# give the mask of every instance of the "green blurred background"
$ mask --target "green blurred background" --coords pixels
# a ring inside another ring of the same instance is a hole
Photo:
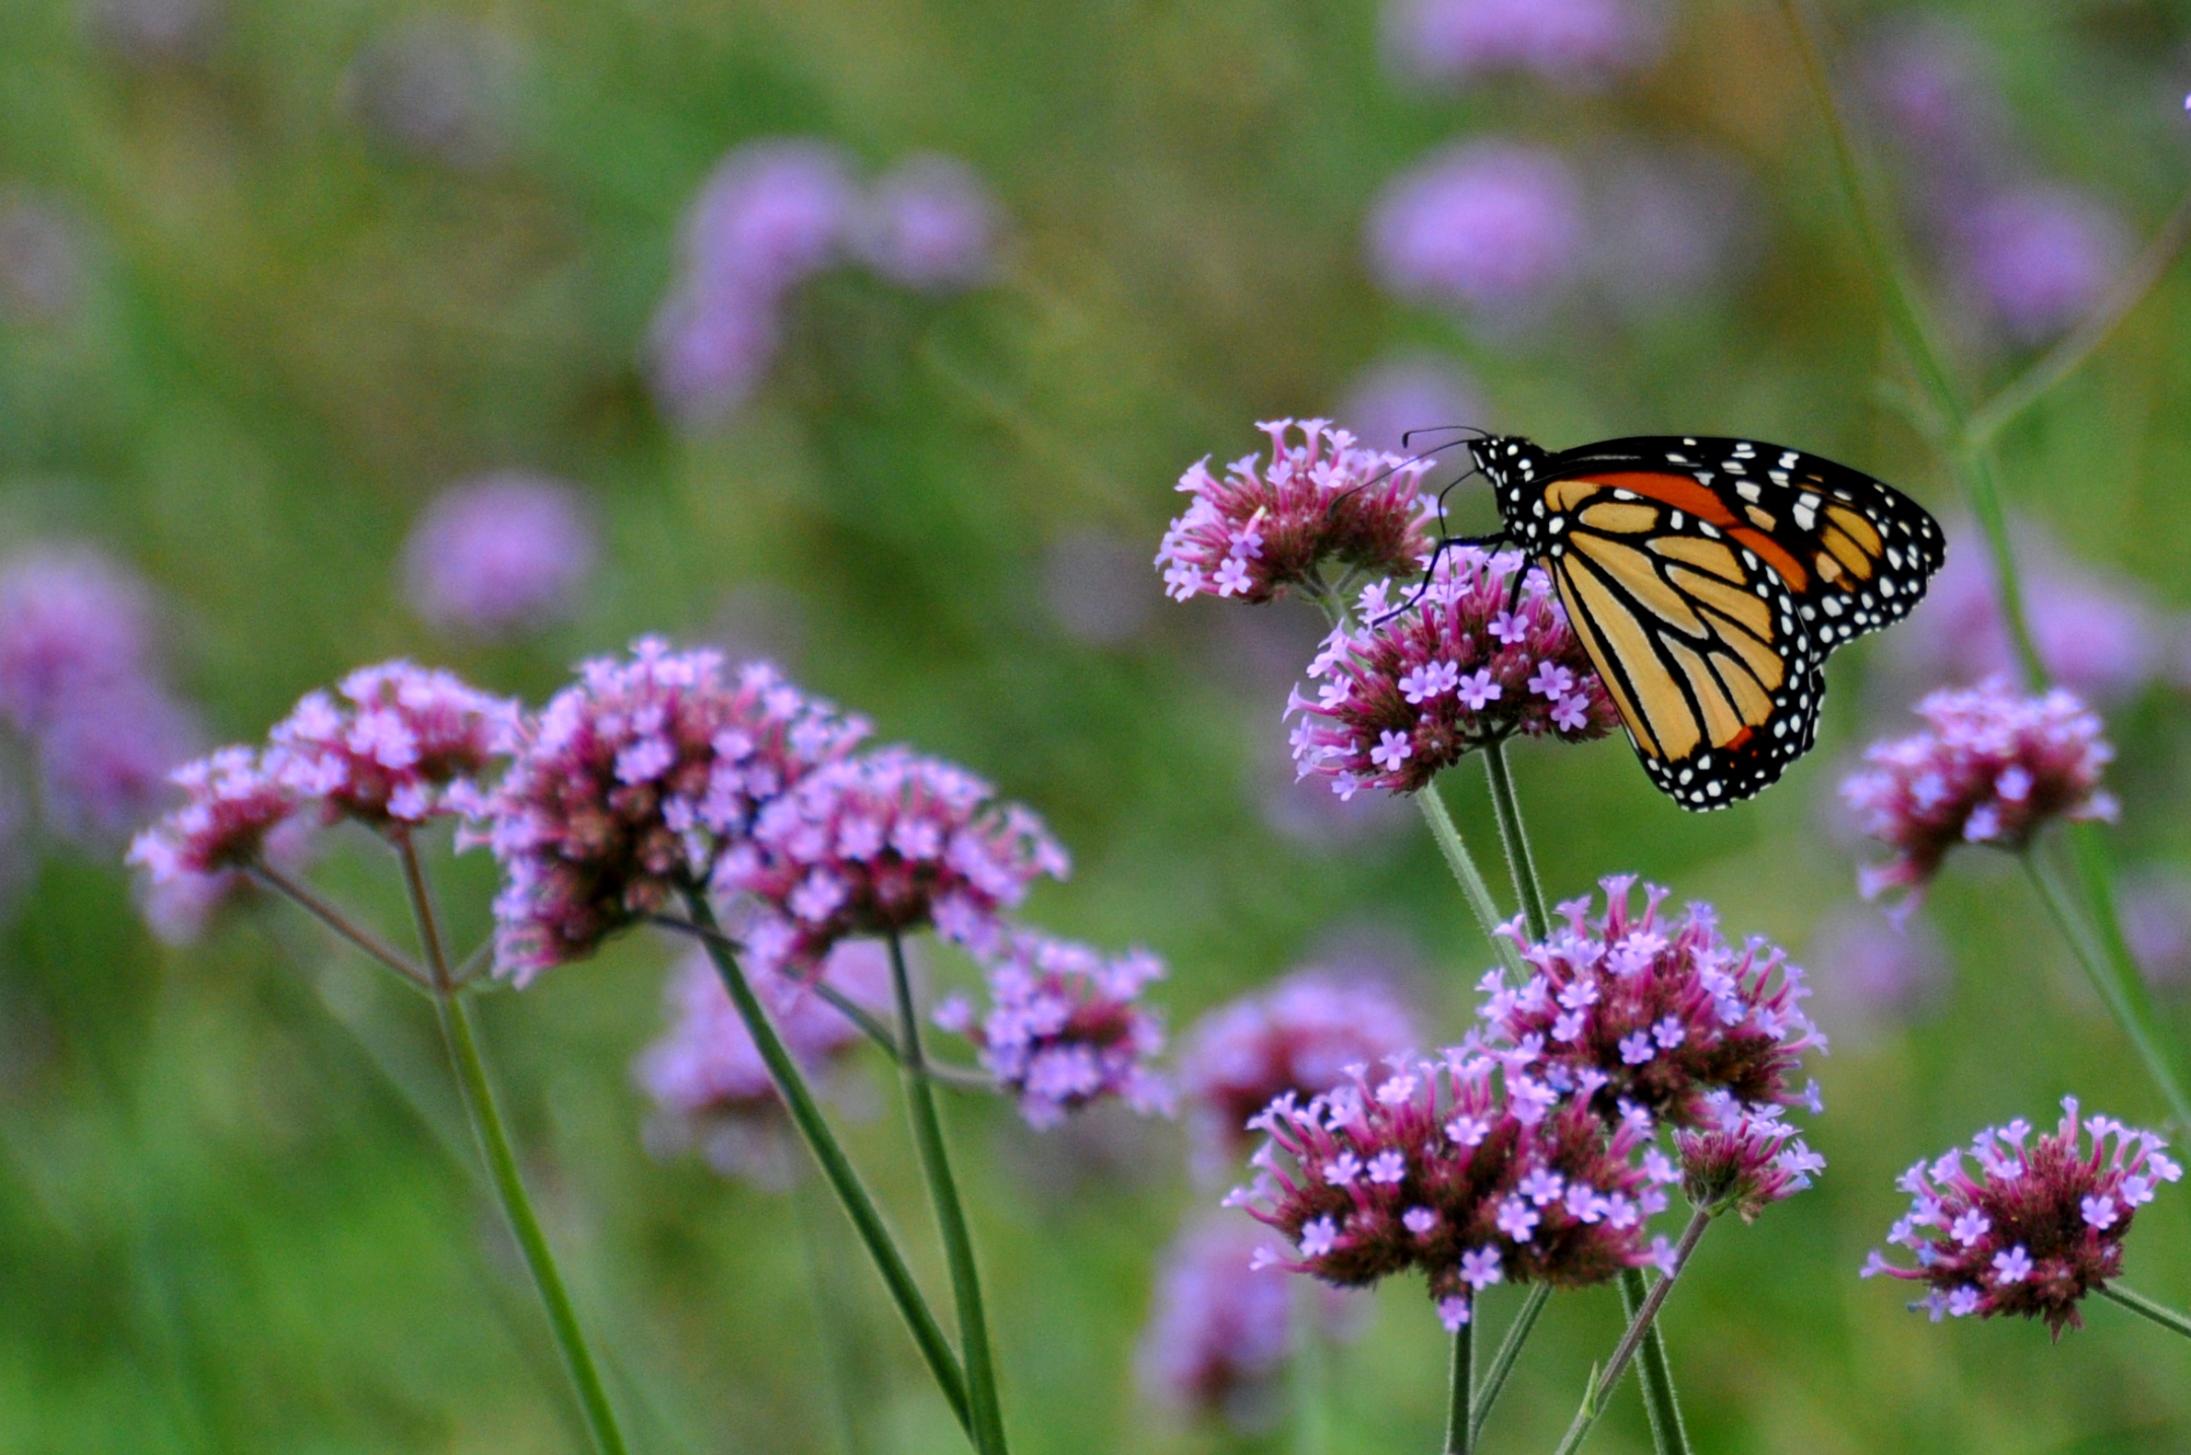
[[[1555,442],[1657,429],[1781,438],[1879,471],[1954,520],[1953,482],[1915,427],[1786,33],[1773,7],[1707,0],[1666,10],[1653,56],[1593,85],[1500,74],[1429,86],[1394,75],[1373,6],[659,1],[642,4],[8,0],[0,10],[0,195],[44,218],[0,326],[0,541],[94,541],[159,591],[169,672],[220,739],[254,737],[300,693],[359,663],[406,653],[538,702],[577,659],[650,631],[777,652],[800,679],[1037,806],[1077,856],[1076,875],[1029,910],[1055,931],[1160,951],[1172,1026],[1318,955],[1383,958],[1439,1035],[1464,1030],[1486,951],[1412,814],[1329,819],[1283,795],[1282,700],[1316,633],[1306,608],[1164,603],[1148,565],[1185,464],[1256,449],[1255,418],[1332,410],[1365,367],[1415,350],[1467,370],[1488,422]],[[173,950],[139,927],[118,858],[17,827],[25,885],[0,943],[0,1449],[15,1451],[560,1451],[583,1439],[544,1328],[480,1177],[426,1011],[288,913],[265,913]],[[1896,1172],[2007,1116],[2045,1117],[2065,1090],[2137,1123],[2161,1109],[2017,875],[1969,854],[1922,908],[1953,969],[1916,1011],[1826,989],[1822,1184],[1754,1227],[1713,1238],[1665,1317],[1700,1451],[2146,1451],[2191,1448],[2191,1356],[2109,1306],[2057,1348],[2034,1325],[1930,1326],[1854,1270],[1900,1208]],[[863,1262],[827,1209],[647,1153],[629,1061],[659,1027],[664,944],[633,938],[480,1011],[531,1178],[641,1448],[801,1453],[845,1448],[801,1220],[821,1232],[821,1279],[862,1332],[851,1403],[873,1451],[950,1450],[956,1438]],[[1132,1375],[1158,1249],[1213,1193],[1188,1179],[1178,1128],[1109,1111],[1040,1137],[998,1103],[954,1104],[1021,1451],[1287,1449],[1153,1409]],[[868,174],[922,149],[964,157],[996,192],[1003,252],[986,286],[934,298],[836,268],[799,290],[765,381],[725,418],[681,428],[653,400],[642,359],[688,200],[729,147],[772,133],[832,139]],[[1702,147],[1737,171],[1738,257],[1669,298],[1588,296],[1522,324],[1391,298],[1364,263],[1363,224],[1389,179],[1449,142],[1481,135],[1587,158],[1624,145]],[[1807,954],[1854,898],[1855,848],[1829,805],[1837,767],[1920,691],[1873,641],[1844,654],[1819,751],[1755,805],[1693,818],[1657,797],[1620,746],[1518,752],[1519,783],[1556,897],[1633,869]],[[2181,188],[2191,16],[2181,5],[1830,7],[1827,43],[1852,59],[1939,25],[1983,59],[1996,153],[2120,219],[2117,270]],[[2137,594],[2158,637],[2191,596],[2179,553],[2191,519],[2191,287],[2176,276],[2002,443],[2013,507],[2113,592]],[[407,606],[398,564],[412,520],[452,478],[513,467],[573,480],[593,502],[602,558],[568,621],[496,646],[428,628]],[[1429,1449],[1440,1414],[1444,1344],[1417,1288],[1393,1286],[1328,1366],[1332,1453]],[[2149,877],[2188,857],[2182,688],[2160,679],[2115,695],[2121,856]],[[1494,1427],[1493,1448],[1549,1448],[1619,1324],[1611,1294],[1558,1300]],[[890,1085],[879,1075],[851,1143],[941,1288]],[[2046,337],[2001,337],[1920,239],[1974,391],[2005,381]],[[2179,1189],[2141,1220],[2128,1276],[2163,1302],[2191,1303],[2191,1211]],[[391,83],[375,48],[422,24],[486,39],[487,72]],[[330,855],[320,880],[401,928],[390,866],[368,846]],[[483,933],[493,866],[475,854],[436,866],[464,939]],[[1492,838],[1480,772],[1445,780],[1465,833]],[[1639,1411],[1624,1401],[1592,1448],[1646,1449]],[[1923,173],[1888,160],[1915,211]]]

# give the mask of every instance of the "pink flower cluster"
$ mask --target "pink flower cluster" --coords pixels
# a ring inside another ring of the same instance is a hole
[[[2099,787],[2102,771],[2113,755],[2098,717],[2064,689],[2027,697],[1997,679],[1977,688],[1935,691],[1916,706],[1926,728],[1908,737],[1874,745],[1865,754],[1864,767],[1844,780],[1840,792],[1865,831],[1894,849],[1891,861],[1864,869],[1860,882],[1867,897],[1895,888],[1918,890],[1928,883],[1952,848],[1966,842],[2020,850],[2050,819],[2112,819],[2116,801]]]
[[[1708,1095],[1704,1119],[1696,1129],[1676,1131],[1674,1141],[1685,1193],[1692,1206],[1713,1212],[1734,1210],[1746,1221],[1754,1221],[1765,1207],[1809,1188],[1813,1175],[1824,1170],[1824,1158],[1810,1149],[1777,1105],[1755,1110],[1744,1106],[1725,1091]]]
[[[0,714],[25,733],[45,727],[74,700],[116,684],[148,679],[151,661],[151,603],[144,586],[104,554],[87,548],[44,546],[11,557],[0,570]]]
[[[1291,976],[1260,994],[1243,997],[1211,1011],[1187,1035],[1181,1057],[1181,1079],[1197,1161],[1207,1168],[1230,1165],[1253,1143],[1248,1122],[1282,1094],[1309,1099],[1342,1083],[1351,1067],[1381,1062],[1421,1046],[1411,1014],[1392,994],[1373,983],[1346,986],[1317,970],[1307,970]]]
[[[1745,1109],[1818,1105],[1815,1082],[1798,1089],[1795,1080],[1804,1051],[1824,1048],[1824,1038],[1800,1007],[1808,991],[1782,951],[1754,939],[1738,950],[1721,939],[1711,907],[1692,903],[1678,919],[1660,917],[1667,890],[1647,885],[1641,914],[1631,911],[1632,875],[1604,879],[1605,911],[1593,921],[1587,899],[1560,905],[1566,924],[1540,944],[1529,944],[1515,925],[1506,929],[1533,973],[1518,989],[1497,972],[1485,976],[1482,1016],[1488,1041],[1506,1063],[1578,1098],[1608,1119],[1633,1113],[1683,1129],[1711,1124],[1711,1094],[1724,1091]]]
[[[1143,989],[1164,974],[1160,960],[1142,950],[1110,958],[1089,947],[1021,930],[1007,934],[989,962],[989,1009],[977,1020],[966,1001],[954,999],[937,1008],[938,1025],[969,1037],[979,1049],[982,1063],[1016,1100],[1029,1125],[1046,1128],[1062,1122],[1066,1115],[1102,1097],[1117,1096],[1142,1113],[1170,1111],[1172,1089],[1148,1064],[1164,1047],[1161,1021],[1138,1002]]]
[[[356,670],[342,680],[335,694],[312,691],[271,732],[267,763],[279,781],[303,799],[318,801],[329,820],[345,816],[384,831],[445,816],[480,814],[484,804],[479,780],[516,745],[519,705],[478,691],[451,673],[394,661]]]
[[[2054,1133],[2031,1139],[2032,1128],[2021,1119],[1977,1133],[1967,1153],[1953,1149],[1931,1164],[1916,1163],[1898,1184],[1913,1198],[1908,1213],[1893,1225],[1887,1241],[1911,1252],[1916,1266],[1897,1266],[1875,1249],[1864,1264],[1863,1277],[1881,1274],[1928,1285],[1929,1294],[1917,1304],[1934,1318],[2009,1315],[2044,1318],[2057,1339],[2064,1328],[2080,1326],[2079,1301],[2120,1274],[2123,1241],[2139,1207],[2152,1200],[2159,1186],[2182,1178],[2182,1166],[2165,1154],[2163,1139],[2101,1115],[2080,1120],[2075,1098],[2064,1098],[2062,1117]],[[1966,1156],[1977,1165],[1976,1177],[1966,1167]]]
[[[1176,488],[1193,497],[1186,511],[1170,523],[1156,558],[1168,594],[1181,602],[1202,594],[1263,604],[1293,588],[1325,590],[1327,565],[1388,575],[1413,571],[1429,552],[1436,505],[1423,491],[1422,480],[1431,463],[1358,447],[1354,436],[1322,419],[1283,419],[1258,425],[1272,440],[1268,467],[1254,453],[1231,463],[1222,478],[1209,471],[1207,459],[1190,467]]]
[[[742,843],[759,810],[822,765],[842,759],[866,733],[866,724],[802,693],[766,664],[749,664],[732,675],[718,652],[674,650],[662,640],[645,638],[623,659],[595,659],[527,725],[511,768],[484,807],[485,828],[478,833],[504,867],[504,886],[496,901],[498,970],[524,980],[541,969],[589,954],[608,935],[643,914],[666,908],[679,890],[707,886],[730,844]]]
[[[130,849],[127,862],[144,870],[154,884],[185,878],[215,875],[248,865],[260,855],[270,834],[298,811],[300,798],[264,753],[244,746],[231,746],[175,769],[171,779],[185,794],[185,803],[137,836]]]
[[[1495,1282],[1540,1282],[1563,1287],[1598,1283],[1629,1267],[1664,1262],[1669,1250],[1647,1241],[1647,1223],[1668,1201],[1663,1187],[1680,1175],[1664,1155],[1654,1155],[1640,1117],[1605,1125],[1584,1105],[1525,1073],[1501,1069],[1493,1058],[1454,1049],[1439,1060],[1394,1060],[1380,1077],[1358,1066],[1339,1087],[1305,1102],[1283,1095],[1258,1120],[1269,1141],[1256,1155],[1259,1174],[1227,1199],[1287,1238],[1291,1252],[1265,1250],[1259,1261],[1343,1286],[1360,1286],[1410,1269],[1424,1273],[1444,1324],[1455,1329],[1471,1319],[1473,1295]]]
[[[1552,735],[1573,743],[1606,735],[1617,721],[1610,700],[1541,572],[1528,568],[1517,600],[1512,573],[1524,569],[1520,556],[1466,547],[1446,551],[1414,607],[1392,614],[1415,588],[1380,581],[1364,591],[1358,608],[1366,625],[1336,627],[1309,668],[1315,698],[1293,691],[1287,711],[1299,716],[1290,739],[1298,773],[1325,777],[1342,799],[1366,786],[1413,793],[1476,747],[1517,734]]]
[[[751,897],[741,934],[752,962],[766,969],[809,970],[846,937],[902,933],[931,926],[944,937],[982,952],[997,943],[999,911],[1018,906],[1037,877],[1063,878],[1070,867],[1066,854],[1030,810],[997,801],[992,786],[961,767],[894,747],[827,763],[760,808],[749,837],[723,857],[716,887]]]

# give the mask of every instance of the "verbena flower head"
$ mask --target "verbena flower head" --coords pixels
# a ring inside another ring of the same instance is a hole
[[[1725,1092],[1749,1110],[1805,1105],[1817,1110],[1816,1083],[1797,1083],[1804,1052],[1824,1048],[1824,1039],[1801,1006],[1809,991],[1782,951],[1754,938],[1738,948],[1722,939],[1711,907],[1693,902],[1677,917],[1660,914],[1667,890],[1646,885],[1640,914],[1632,903],[1633,876],[1604,879],[1605,910],[1593,919],[1586,898],[1558,906],[1565,923],[1540,944],[1530,944],[1517,923],[1501,931],[1517,943],[1531,974],[1518,989],[1497,972],[1485,975],[1482,1014],[1486,1042],[1505,1063],[1583,1101],[1607,1119],[1635,1114],[1682,1129],[1708,1125],[1715,1093]]]
[[[1454,438],[1450,432],[1407,437],[1410,431],[1484,422],[1486,410],[1478,386],[1456,365],[1435,353],[1407,352],[1380,359],[1354,377],[1336,414],[1352,426],[1362,447],[1413,456],[1424,447]]]
[[[248,905],[263,893],[259,885],[242,869],[219,869],[202,873],[170,866],[164,873],[147,872],[138,878],[135,898],[140,915],[156,937],[172,945],[190,944],[204,936],[219,919]],[[264,832],[255,856],[276,869],[293,874],[305,864],[317,839],[315,828],[305,817],[292,815]]]
[[[309,692],[271,732],[268,760],[282,781],[302,798],[318,802],[329,821],[345,816],[382,831],[442,817],[485,813],[481,779],[517,744],[518,704],[482,693],[449,672],[423,668],[398,660],[358,669],[343,679],[335,693]]]
[[[982,952],[997,943],[1000,912],[1018,906],[1037,877],[1063,878],[1070,868],[1066,854],[1031,810],[998,801],[991,784],[955,765],[895,746],[829,763],[759,810],[748,842],[736,846],[723,860],[716,885],[751,897],[742,935],[750,958],[762,966],[809,970],[843,938],[906,933],[930,926],[945,938]]]
[[[1967,1152],[1952,1149],[1934,1162],[1913,1164],[1898,1185],[1913,1198],[1909,1212],[1894,1224],[1887,1241],[1911,1253],[1915,1266],[1899,1266],[1874,1249],[1861,1272],[1924,1283],[1931,1291],[1913,1307],[1941,1317],[2014,1315],[2044,1318],[2055,1336],[2081,1324],[2077,1303],[2120,1273],[2123,1242],[2139,1208],[2183,1174],[2159,1137],[2098,1115],[2080,1120],[2076,1098],[2065,1098],[2057,1130],[2032,1138],[2032,1128],[2021,1119],[1977,1133]]]
[[[143,870],[156,886],[184,876],[212,875],[248,866],[260,856],[272,832],[295,815],[300,805],[296,792],[282,780],[263,752],[249,747],[231,746],[175,769],[170,780],[184,792],[185,802],[134,839],[127,861]]]
[[[757,811],[820,765],[843,757],[866,733],[866,724],[802,693],[766,663],[751,663],[732,672],[716,651],[677,651],[659,639],[643,638],[625,658],[591,660],[524,730],[513,763],[486,805],[482,835],[504,867],[504,886],[496,901],[498,969],[524,980],[542,968],[590,954],[605,936],[668,903],[681,888],[706,886],[731,843],[742,843]]]
[[[1866,749],[1863,767],[1843,781],[1840,792],[1865,832],[1895,850],[1891,861],[1863,869],[1860,882],[1867,897],[1892,888],[1915,890],[1929,882],[1950,850],[1966,842],[2020,851],[2050,819],[2111,819],[2116,801],[2100,788],[2101,773],[2114,752],[2102,735],[2102,721],[2066,689],[2028,697],[1997,679],[1977,688],[1936,691],[1916,704],[1925,729]]]
[[[725,155],[707,179],[688,212],[683,242],[687,274],[710,292],[736,292],[771,298],[833,263],[841,252],[859,200],[846,155],[832,144],[815,138],[777,137],[746,142]]]
[[[203,748],[204,740],[195,714],[149,681],[131,681],[73,695],[66,707],[47,722],[36,741],[42,805],[47,826],[61,836],[83,844],[109,848],[125,842],[169,803],[174,768]]]
[[[2127,232],[2120,218],[2095,196],[2063,186],[2035,185],[2014,189],[1980,203],[1964,221],[1961,248],[1966,279],[1998,328],[2018,343],[2039,342],[2085,318],[2120,272],[2129,252]]]
[[[1498,73],[1524,73],[1550,81],[1574,85],[1598,84],[1648,63],[1658,50],[1663,17],[1660,7],[1647,0],[1388,0],[1385,13],[1386,52],[1395,71],[1424,81],[1463,82]]]
[[[1649,1137],[1637,1118],[1606,1125],[1584,1105],[1525,1073],[1501,1072],[1493,1058],[1452,1050],[1439,1060],[1396,1060],[1377,1070],[1357,1066],[1340,1086],[1307,1101],[1282,1095],[1258,1119],[1269,1140],[1256,1156],[1259,1176],[1227,1199],[1286,1237],[1290,1250],[1265,1252],[1261,1261],[1343,1286],[1363,1286],[1408,1270],[1424,1274],[1443,1321],[1453,1329],[1470,1320],[1474,1292],[1498,1282],[1580,1286],[1662,1259],[1663,1248],[1647,1242],[1646,1221],[1666,1205],[1662,1183],[1679,1175],[1662,1156],[1643,1164]]]
[[[775,296],[751,289],[686,282],[673,291],[659,309],[649,333],[647,367],[651,388],[663,409],[688,427],[710,424],[734,412],[758,390],[776,356],[781,336]]]
[[[1824,1158],[1808,1147],[1777,1105],[1755,1110],[1744,1106],[1725,1092],[1716,1092],[1707,1097],[1705,1118],[1696,1129],[1676,1131],[1674,1141],[1685,1194],[1694,1207],[1711,1212],[1735,1211],[1746,1221],[1754,1221],[1765,1207],[1808,1188],[1814,1175],[1824,1170]]]
[[[1388,182],[1370,214],[1366,239],[1372,275],[1395,297],[1453,306],[1492,323],[1540,313],[1578,277],[1587,233],[1582,187],[1566,162],[1554,151],[1505,141],[1481,140],[1452,144]]]
[[[404,550],[405,578],[411,604],[420,616],[438,627],[491,638],[529,632],[572,615],[595,558],[595,529],[580,493],[564,482],[518,472],[495,472],[456,482],[435,499],[414,525]]]
[[[1193,497],[1186,511],[1170,523],[1154,563],[1162,569],[1167,594],[1181,602],[1202,594],[1262,604],[1295,588],[1323,589],[1327,567],[1391,574],[1409,571],[1428,553],[1436,506],[1421,487],[1432,462],[1361,449],[1351,434],[1320,419],[1283,419],[1259,425],[1273,445],[1267,467],[1256,453],[1234,461],[1219,478],[1200,460],[1185,473],[1176,489]]]
[[[1206,1167],[1231,1166],[1256,1140],[1247,1123],[1278,1097],[1288,1092],[1307,1100],[1344,1082],[1350,1068],[1382,1062],[1421,1046],[1411,1014],[1391,993],[1376,983],[1350,984],[1317,969],[1299,972],[1261,993],[1243,997],[1210,1011],[1184,1038],[1180,1074],[1197,1160]]]
[[[972,167],[953,157],[928,154],[909,157],[884,174],[875,184],[854,225],[854,248],[862,260],[879,275],[907,287],[928,292],[953,292],[985,283],[994,269],[1000,221],[1000,208],[986,183]]]
[[[777,1185],[786,1174],[783,1109],[766,1065],[705,951],[694,951],[673,973],[664,989],[670,1022],[663,1035],[643,1050],[632,1066],[635,1080],[660,1113],[650,1128],[658,1148],[697,1150],[717,1172]],[[856,1024],[805,985],[777,974],[753,975],[751,986],[786,1047],[809,1075],[824,1072],[862,1039]],[[890,1004],[889,967],[880,945],[845,945],[831,956],[824,973],[831,986],[860,1006],[878,1012]]]
[[[73,695],[149,680],[151,606],[147,590],[133,574],[100,551],[82,547],[49,545],[27,548],[0,565],[0,713],[21,730],[35,731],[53,719]]]
[[[1027,1122],[1038,1127],[1056,1126],[1068,1114],[1106,1097],[1117,1097],[1141,1113],[1169,1111],[1172,1088],[1150,1064],[1165,1044],[1160,1019],[1139,1002],[1142,992],[1163,974],[1162,962],[1144,950],[1109,958],[1093,948],[1024,931],[1007,933],[987,958],[989,1006],[978,1020],[966,1001],[954,999],[937,1008],[936,1019],[946,1029],[967,1035],[979,1049],[982,1063],[1014,1098]]]
[[[1410,583],[1379,582],[1364,590],[1358,605],[1359,625],[1336,627],[1307,671],[1316,696],[1293,692],[1287,714],[1299,716],[1290,740],[1298,773],[1320,775],[1343,798],[1366,786],[1413,793],[1475,748],[1518,734],[1580,742],[1608,734],[1616,721],[1613,706],[1541,571],[1525,566],[1521,556],[1462,547],[1445,551],[1415,606],[1393,613],[1418,588]],[[1518,601],[1510,612],[1513,572],[1527,569]]]
[[[1263,1236],[1250,1224],[1231,1218],[1205,1218],[1184,1228],[1162,1257],[1149,1319],[1141,1338],[1136,1362],[1140,1383],[1153,1400],[1185,1415],[1217,1418],[1242,1431],[1260,1431],[1274,1424],[1282,1409],[1283,1375],[1302,1332],[1290,1282],[1273,1270],[1250,1267]],[[1350,1295],[1329,1289],[1314,1305],[1314,1319],[1325,1337],[1341,1337],[1352,1330]]]

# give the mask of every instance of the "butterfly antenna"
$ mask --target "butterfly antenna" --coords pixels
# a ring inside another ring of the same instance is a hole
[[[1372,627],[1414,608],[1435,578],[1437,565],[1446,551],[1455,547],[1489,547],[1504,543],[1507,538],[1503,531],[1480,537],[1453,537],[1445,534],[1445,500],[1452,490],[1482,471],[1478,465],[1449,482],[1441,489],[1437,498],[1437,507],[1440,536],[1424,569],[1406,600],[1399,605],[1379,615],[1371,621]]]
[[[1415,436],[1442,433],[1473,434],[1481,438],[1488,438],[1491,432],[1482,427],[1464,424],[1451,424],[1435,426],[1418,427],[1404,431],[1400,438],[1403,451],[1411,447],[1411,441]]]
[[[1378,474],[1349,487],[1333,498],[1328,509],[1335,508],[1352,494],[1382,482],[1399,471],[1435,458],[1436,450],[1422,452],[1399,461]]]

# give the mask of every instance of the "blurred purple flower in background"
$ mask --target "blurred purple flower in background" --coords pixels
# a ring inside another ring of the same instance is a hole
[[[1299,1341],[1303,1317],[1314,1317],[1323,1338],[1343,1337],[1354,1329],[1360,1301],[1339,1289],[1321,1288],[1312,1302],[1296,1305],[1291,1282],[1273,1270],[1251,1268],[1251,1259],[1264,1238],[1253,1225],[1231,1218],[1208,1218],[1187,1225],[1165,1251],[1136,1361],[1140,1385],[1152,1402],[1191,1417],[1217,1419],[1247,1433],[1272,1427],[1281,1413],[1284,1370]]]
[[[22,731],[38,731],[66,710],[71,700],[150,680],[151,610],[150,591],[134,573],[95,547],[50,543],[29,546],[0,564],[0,714]]]
[[[1511,322],[1541,312],[1574,282],[1581,267],[1587,234],[1583,188],[1569,164],[1549,148],[1489,139],[1448,144],[1387,183],[1372,209],[1365,238],[1371,275],[1395,297],[1456,307],[1487,323]]]
[[[2120,907],[2124,932],[2140,970],[2153,986],[2177,994],[2191,987],[2191,875],[2176,867],[2145,868],[2127,875],[2121,890]]]
[[[1402,436],[1411,430],[1434,430],[1442,426],[1465,425],[1484,426],[1487,409],[1473,380],[1459,367],[1428,351],[1390,355],[1356,374],[1335,417],[1346,420],[1367,449],[1408,456],[1449,443],[1454,438],[1450,432],[1421,435],[1404,444]]]
[[[515,104],[522,78],[521,56],[508,36],[486,26],[446,14],[407,20],[381,33],[357,54],[346,77],[347,102],[361,125],[376,138],[411,155],[463,169],[485,168],[501,161],[510,151]]]
[[[739,294],[770,301],[839,260],[860,201],[847,155],[834,144],[814,138],[780,137],[748,141],[730,151],[711,172],[689,208],[682,237],[685,275],[710,295]]]
[[[775,359],[781,337],[774,299],[737,290],[708,291],[688,282],[672,293],[661,306],[651,326],[648,345],[650,383],[665,412],[688,426],[715,422],[740,407],[755,393]]]
[[[2093,195],[2068,186],[2039,183],[2021,185],[1986,199],[1968,214],[1960,231],[1957,267],[1980,312],[2001,332],[2020,345],[2041,342],[2074,324],[2089,312],[2120,271],[2130,251],[2127,230],[2119,215]]]
[[[1346,798],[1332,792],[1328,779],[1300,773],[1285,741],[1265,731],[1265,721],[1259,716],[1242,729],[1256,741],[1254,772],[1249,785],[1264,823],[1277,834],[1305,848],[1328,854],[1339,854],[1420,831],[1420,819],[1403,801],[1392,795],[1355,794]]]
[[[1051,543],[1044,552],[1040,570],[1041,598],[1050,618],[1069,636],[1091,647],[1116,648],[1144,633],[1156,613],[1155,599],[1144,589],[1149,560],[1144,547],[1127,538],[1095,529],[1074,529]]]
[[[952,157],[919,153],[900,162],[878,180],[860,208],[852,237],[856,254],[884,279],[921,291],[948,292],[972,288],[988,280],[994,272],[1001,213],[986,183],[972,167]]]
[[[1858,1038],[1900,1024],[1938,1008],[1949,990],[1950,960],[1938,935],[1920,919],[1907,916],[1899,922],[1873,907],[1849,906],[1833,911],[1812,933],[1807,961],[1814,972],[1812,984],[1817,1000],[1816,1017],[1841,1039]]]
[[[566,482],[509,470],[458,480],[439,495],[418,518],[404,547],[404,581],[416,614],[440,628],[491,638],[521,635],[572,617],[596,559],[596,526],[583,494]]]
[[[202,730],[194,714],[151,682],[130,682],[77,698],[40,733],[38,744],[42,807],[47,828],[61,837],[92,848],[118,846],[155,817],[173,796],[169,773],[203,744]]]
[[[1628,146],[1594,160],[1587,168],[1590,214],[1588,272],[1608,307],[1627,317],[1648,317],[1681,308],[1735,281],[1756,259],[1762,240],[1764,211],[1749,174],[1732,154],[1700,145]]]
[[[23,324],[53,324],[69,316],[82,300],[86,284],[85,238],[82,224],[72,212],[56,199],[27,189],[0,190],[0,322]]]
[[[1388,0],[1384,14],[1384,49],[1390,67],[1401,76],[1417,81],[1453,84],[1496,73],[1522,73],[1568,85],[1596,85],[1649,64],[1661,50],[1665,19],[1662,7],[1651,0]]]
[[[222,0],[88,0],[83,10],[88,34],[101,46],[131,65],[185,64],[202,61],[211,54],[225,19]]]
[[[2012,141],[2011,118],[1992,72],[1992,55],[1964,25],[1945,19],[1899,17],[1876,28],[1861,47],[1856,66],[1865,109],[1874,120],[1878,137],[1907,163],[1964,190],[1976,182]]]

